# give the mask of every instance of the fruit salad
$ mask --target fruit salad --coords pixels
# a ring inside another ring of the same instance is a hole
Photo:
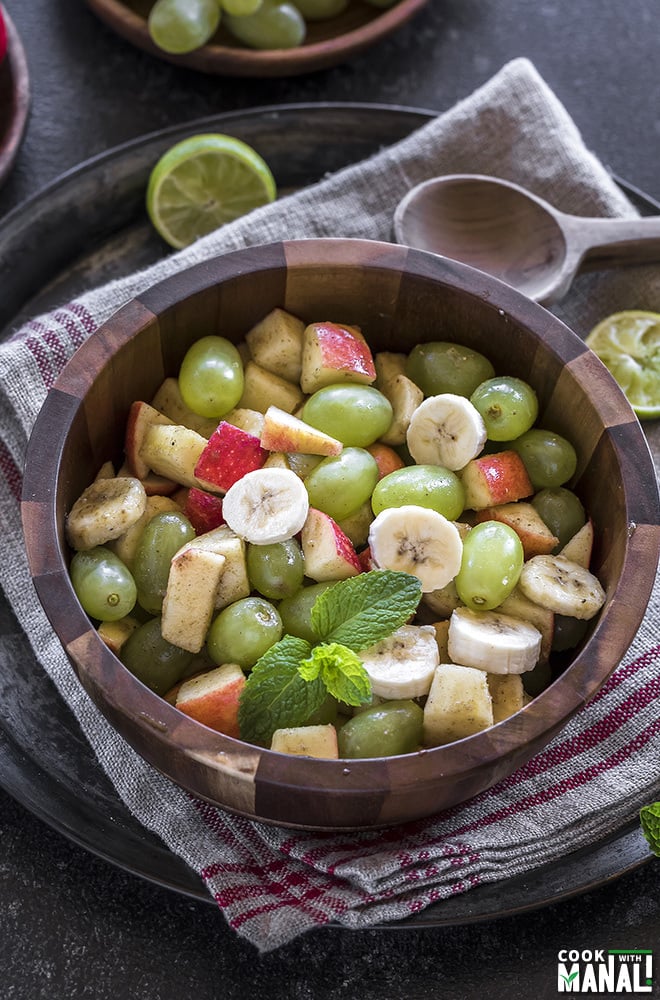
[[[186,715],[222,733],[279,752],[325,758],[379,757],[416,751],[466,738],[516,713],[552,680],[555,655],[576,646],[605,601],[604,589],[590,568],[594,534],[592,522],[570,484],[578,459],[570,441],[539,424],[535,389],[519,378],[496,372],[487,357],[458,343],[421,343],[408,354],[372,351],[361,328],[336,322],[306,322],[278,307],[248,331],[240,345],[210,334],[191,345],[176,376],[166,378],[151,400],[135,400],[127,417],[122,468],[106,463],[67,514],[72,586],[105,643],[140,680]]]

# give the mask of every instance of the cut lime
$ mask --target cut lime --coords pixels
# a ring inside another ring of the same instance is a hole
[[[167,151],[152,169],[147,189],[146,206],[153,225],[166,242],[178,249],[189,245],[199,238],[261,206],[273,201],[276,196],[276,184],[268,165],[254,149],[239,139],[221,134],[200,134],[182,140]]]
[[[596,354],[605,365],[621,387],[637,416],[641,419],[650,419],[660,417],[660,313],[641,310],[628,310],[610,315],[598,323],[586,338],[586,343]]]

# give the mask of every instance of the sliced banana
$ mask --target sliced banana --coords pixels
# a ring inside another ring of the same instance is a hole
[[[483,419],[477,409],[467,398],[451,393],[447,393],[429,397],[420,404],[411,417],[406,438],[409,451],[418,464],[436,464],[453,471],[461,469],[481,452],[487,439],[487,432]]]
[[[448,641],[449,656],[454,663],[477,668],[490,673],[504,674],[509,673],[522,673],[532,669],[538,661],[541,645],[541,633],[533,625],[510,616],[493,611],[475,612],[467,608],[457,608],[452,613],[449,626]]]
[[[65,529],[66,537],[71,547],[77,550],[86,550],[120,537],[144,514],[147,503],[147,496],[143,485],[136,477],[124,476],[97,480],[87,487],[73,505],[67,517]]]
[[[303,528],[309,509],[308,493],[301,479],[289,469],[275,468],[263,468],[248,473],[230,487],[223,499],[223,515],[227,525],[240,537],[252,544],[261,545],[284,541],[296,535]]]
[[[606,594],[596,576],[583,566],[561,555],[538,555],[524,563],[519,582],[519,587],[530,600],[558,614],[584,620],[590,619],[596,615],[605,602]]]
[[[417,576],[425,593],[443,588],[457,575],[461,564],[463,546],[460,534],[455,524],[436,511],[415,505],[405,505],[400,507],[386,509],[380,512],[370,526],[368,540],[373,561],[378,568],[402,571]]]
[[[373,694],[384,699],[408,699],[428,695],[439,658],[434,626],[403,625],[391,635],[367,649],[360,652],[359,656],[370,678]]]

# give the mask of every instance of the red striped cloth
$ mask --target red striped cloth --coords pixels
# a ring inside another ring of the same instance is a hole
[[[475,93],[401,143],[298,194],[284,198],[137,275],[128,275],[27,323],[0,346],[0,500],[6,552],[0,564],[0,581],[37,657],[76,716],[103,769],[132,813],[197,871],[232,928],[261,950],[273,949],[309,929],[333,922],[355,929],[409,916],[471,888],[537,869],[580,848],[594,844],[634,818],[642,804],[660,797],[660,595],[657,583],[645,618],[627,655],[598,694],[545,749],[508,778],[464,804],[425,820],[390,829],[350,834],[303,833],[251,822],[195,800],[150,767],[109,727],[82,690],[35,597],[26,564],[19,514],[23,458],[29,433],[45,395],[70,355],[114,310],[153,282],[221,251],[284,238],[331,235],[389,239],[393,208],[408,187],[434,174],[462,171],[498,174],[532,188],[567,211],[595,215],[631,215],[635,213],[595,156],[586,149],[569,115],[526,60],[515,60]],[[602,316],[625,307],[660,309],[660,270],[643,268],[581,277],[557,313],[579,333],[585,334]],[[660,455],[660,429],[650,433],[653,452]]]

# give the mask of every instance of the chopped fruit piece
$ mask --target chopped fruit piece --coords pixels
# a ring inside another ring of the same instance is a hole
[[[266,451],[262,448],[258,438],[223,420],[218,425],[206,444],[195,466],[194,473],[197,480],[210,488],[226,492],[229,488],[246,474],[262,467],[267,457]]]

